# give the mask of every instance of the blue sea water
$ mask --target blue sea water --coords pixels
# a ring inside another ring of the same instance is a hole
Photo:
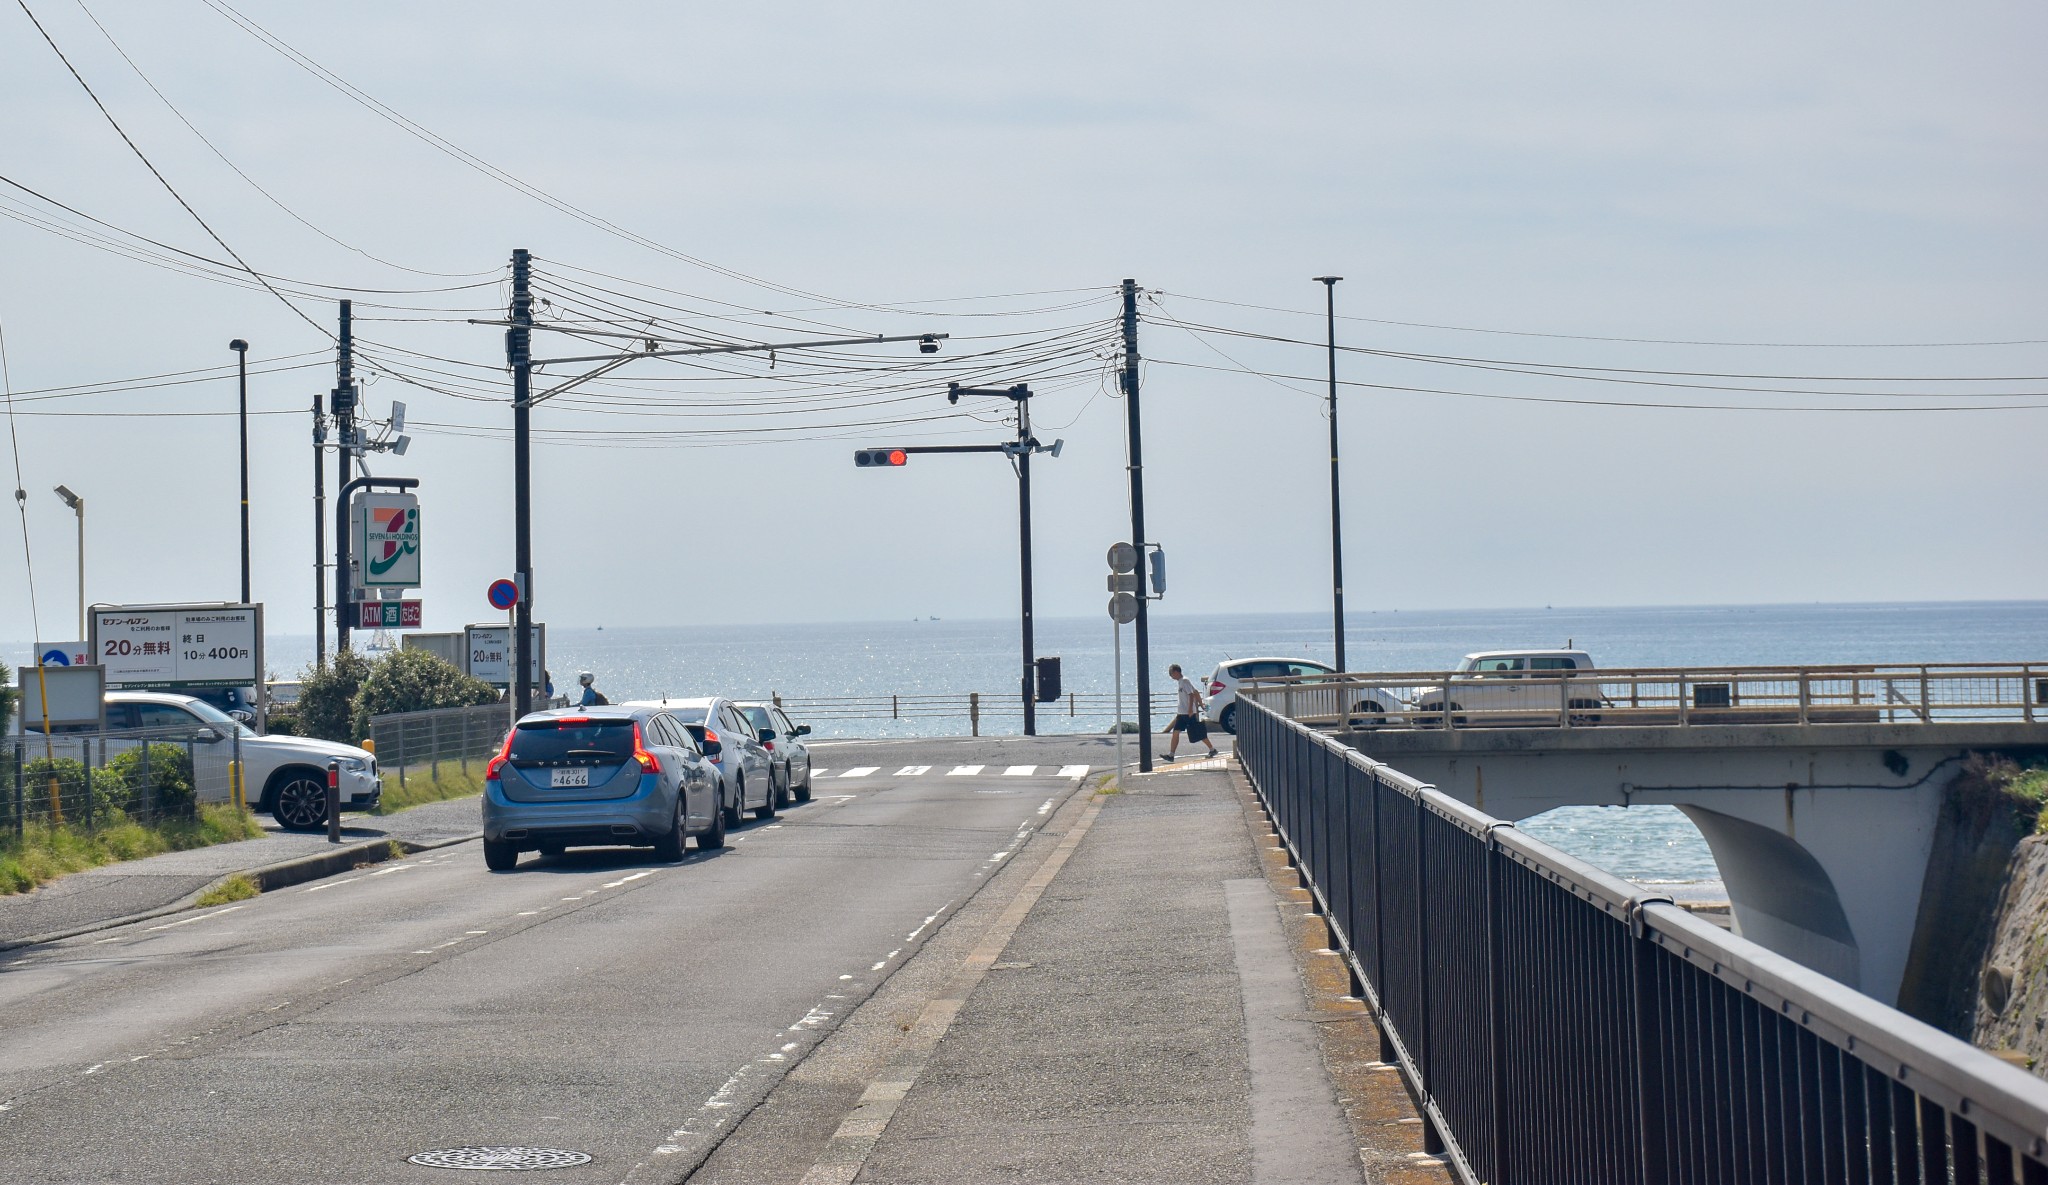
[[[1605,666],[1734,665],[2048,660],[2048,601],[1356,612],[1347,621],[1347,665],[1359,670],[1448,670],[1464,653],[1484,649],[1577,645]],[[702,694],[803,697],[984,693],[983,732],[1016,732],[1021,655],[1016,620],[926,620],[892,622],[564,629],[549,631],[548,664],[561,688],[588,669],[611,699]],[[1718,875],[1700,834],[1673,807],[1568,808],[1522,823],[1523,829],[1613,872],[1640,880],[1711,881]],[[1165,667],[1179,661],[1198,680],[1224,658],[1264,654],[1333,659],[1329,616],[1309,613],[1184,616],[1161,613],[1151,622],[1155,693],[1166,687]],[[1113,692],[1113,627],[1106,618],[1042,618],[1037,624],[1037,653],[1062,657],[1065,689],[1085,694]],[[820,736],[960,735],[968,731],[965,716],[815,723]],[[281,677],[293,677],[313,658],[310,636],[267,638],[268,666]],[[1041,709],[1040,732],[1103,732],[1111,714]],[[1123,630],[1126,689],[1132,686],[1132,630]]]

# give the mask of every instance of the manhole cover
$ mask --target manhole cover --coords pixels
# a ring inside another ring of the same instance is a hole
[[[590,1155],[568,1150],[522,1147],[464,1147],[425,1152],[409,1157],[410,1162],[424,1166],[451,1169],[491,1171],[527,1171],[565,1168],[590,1163]]]

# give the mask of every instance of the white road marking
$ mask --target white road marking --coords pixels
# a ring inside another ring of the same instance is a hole
[[[404,871],[415,866],[411,864],[399,864],[370,873],[369,875],[373,877]]]
[[[811,777],[814,779],[825,776],[829,773],[829,769],[814,767],[811,771]]]
[[[928,765],[911,765],[900,768],[894,776],[903,777],[922,776],[932,768]]]
[[[980,774],[985,767],[981,765],[963,765],[957,766],[950,770],[948,776],[972,776]]]
[[[857,778],[866,777],[878,772],[879,767],[855,767],[845,771],[838,776],[842,778]]]
[[[1004,776],[1033,776],[1037,767],[1034,765],[1018,765],[1007,767],[1004,772]]]
[[[309,893],[355,882],[365,878],[359,877],[352,877],[341,880],[325,883],[309,887],[303,891]]]
[[[1047,799],[1037,811],[1037,815],[1045,815],[1050,811],[1054,804],[1054,799]]]
[[[194,917],[175,922],[149,927],[147,931],[159,931],[207,920],[243,908],[243,906],[235,905]]]
[[[1057,777],[1077,779],[1085,777],[1091,767],[1082,763],[1077,765],[1065,765],[1059,768]]]

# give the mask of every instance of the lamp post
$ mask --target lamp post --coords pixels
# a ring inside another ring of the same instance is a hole
[[[87,638],[86,613],[84,545],[85,515],[85,499],[61,484],[55,487],[55,492],[76,515],[77,525],[78,605],[78,636],[81,641]]]
[[[1334,337],[1334,284],[1343,278],[1336,276],[1320,276],[1313,279],[1325,285],[1328,353],[1328,407],[1330,460],[1332,566],[1334,621],[1334,664],[1340,672],[1347,670],[1345,647],[1345,619],[1343,599],[1343,572],[1341,550],[1341,524],[1336,364]]]
[[[245,340],[237,338],[229,342],[229,348],[238,354],[239,403],[239,433],[241,581],[240,588],[242,604],[251,603],[248,449],[246,353],[249,347]]]

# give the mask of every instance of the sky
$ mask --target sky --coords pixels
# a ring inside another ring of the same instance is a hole
[[[1116,285],[1138,281],[1147,532],[1170,556],[1165,613],[1309,610],[1328,604],[1330,500],[1323,274],[1335,287],[1346,595],[1352,609],[2039,598],[2047,570],[2038,453],[2048,417],[2048,73],[2038,69],[2048,12],[2037,5],[1034,4],[1027,6],[461,2],[316,6],[244,0],[28,0],[33,14],[162,180],[140,161],[19,7],[0,8],[0,177],[0,216],[0,317],[24,510],[0,531],[0,637],[68,639],[76,632],[75,520],[52,486],[86,496],[86,597],[106,604],[235,599],[240,575],[233,337],[250,341],[252,583],[274,632],[312,632],[311,401],[332,387],[336,299],[356,300],[369,410],[407,404],[409,452],[370,458],[372,472],[420,479],[426,627],[493,621],[483,590],[514,566],[509,390],[500,327],[513,247],[537,257],[541,356],[597,354],[637,333],[675,344],[947,333],[937,356],[900,344],[742,355],[705,365],[642,358],[534,410],[535,613],[565,626],[1007,617],[1017,609],[1016,479],[998,456],[917,456],[901,471],[856,470],[855,447],[1002,440],[1001,399],[946,403],[945,382],[1031,383],[1037,435],[1064,448],[1033,463],[1038,613],[1101,613],[1105,548],[1129,535]],[[283,44],[343,81],[362,102],[278,50]]]

